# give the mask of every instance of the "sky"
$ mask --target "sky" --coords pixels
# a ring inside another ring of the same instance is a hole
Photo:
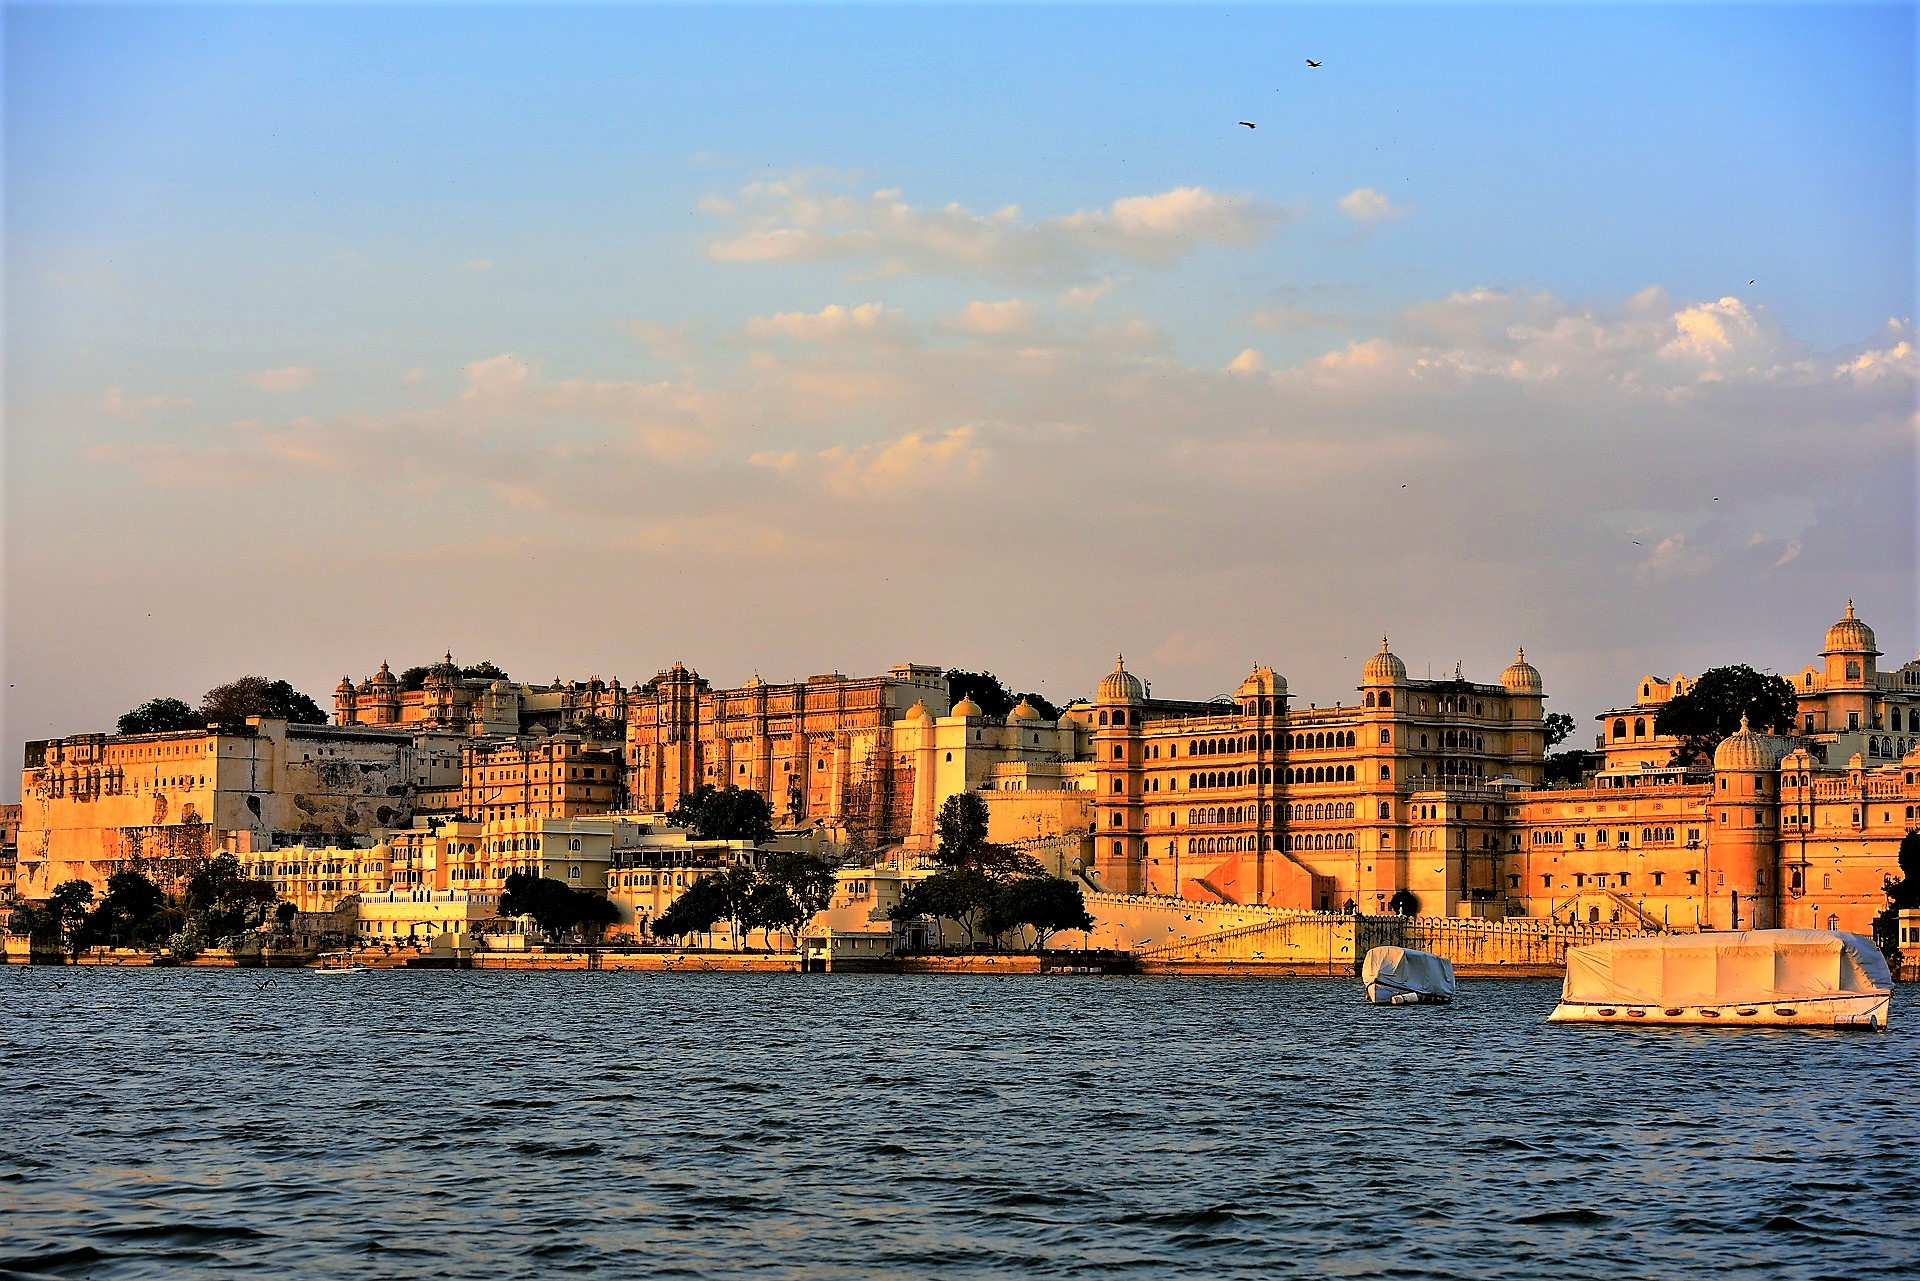
[[[1736,662],[1796,671],[1851,596],[1895,666],[1916,652],[1915,19],[1912,6],[550,7],[10,7],[5,8],[5,742],[100,730],[149,697],[186,698],[247,672],[288,679],[327,705],[337,679],[436,658],[492,659],[520,679],[646,677],[680,659],[720,685],[918,662],[987,670],[1059,701],[1090,692],[1117,654],[1169,698],[1228,693],[1256,662],[1285,674],[1299,705],[1346,700],[1384,633],[1411,670],[1491,681],[1523,644],[1558,710],[1586,719],[1629,696],[1637,677]]]

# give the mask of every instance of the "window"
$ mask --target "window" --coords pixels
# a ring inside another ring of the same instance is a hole
[[[1382,728],[1379,732],[1379,743],[1388,745],[1391,741],[1391,733],[1389,729]]]

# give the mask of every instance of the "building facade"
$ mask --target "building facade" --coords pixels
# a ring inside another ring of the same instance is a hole
[[[844,826],[869,846],[900,838],[911,815],[894,767],[892,724],[917,702],[943,715],[949,706],[946,682],[941,668],[902,664],[877,677],[848,677],[835,673],[775,686],[756,677],[741,687],[719,690],[679,662],[628,693],[626,740],[629,804],[639,811],[665,811],[703,784],[748,788],[768,797],[777,826]]]

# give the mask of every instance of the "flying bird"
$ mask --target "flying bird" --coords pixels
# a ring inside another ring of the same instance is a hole
[[[1753,279],[1749,279],[1749,285],[1753,285],[1757,282]]]
[[[1320,68],[1323,64],[1310,58],[1305,60],[1306,64],[1309,68]]]
[[[1253,122],[1243,121],[1239,121],[1238,123],[1251,130],[1256,128],[1256,126]]]

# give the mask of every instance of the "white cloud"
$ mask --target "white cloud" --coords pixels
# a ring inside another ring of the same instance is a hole
[[[1257,350],[1249,348],[1241,351],[1228,366],[1229,371],[1237,373],[1262,373],[1266,367],[1264,356]]]
[[[1338,207],[1350,217],[1366,226],[1401,217],[1411,210],[1411,205],[1396,206],[1382,193],[1374,189],[1362,187],[1349,193],[1338,201]]]
[[[853,340],[896,340],[905,335],[905,321],[903,312],[876,302],[847,307],[838,304],[828,305],[816,313],[790,312],[750,318],[743,329],[747,336],[754,338],[788,337],[805,342],[832,343]]]
[[[1017,298],[992,302],[971,301],[958,313],[943,320],[940,326],[949,332],[996,338],[1030,335],[1039,327],[1041,316],[1038,307]]]
[[[977,475],[991,452],[976,443],[972,426],[961,426],[939,434],[915,431],[896,438],[855,447],[837,446],[818,455],[828,467],[829,485],[846,494],[864,490],[887,491],[903,487],[917,487],[940,480],[969,479]]]
[[[312,385],[319,377],[318,372],[310,368],[289,366],[270,369],[249,376],[249,381],[264,390],[277,392],[296,390]]]
[[[1151,266],[1167,266],[1206,245],[1245,249],[1259,242],[1287,216],[1279,206],[1253,197],[1219,193],[1198,186],[1118,199],[1107,208],[1027,221],[1015,204],[982,215],[954,202],[939,208],[911,206],[896,188],[855,195],[818,170],[743,187],[733,198],[711,196],[702,202],[703,210],[740,228],[708,246],[712,258],[734,262],[853,260],[868,262],[880,274],[970,272],[1020,279],[1084,275],[1097,261],[1116,260]]]
[[[190,411],[195,405],[194,399],[159,395],[141,397],[128,395],[122,387],[111,387],[104,393],[97,407],[103,412],[114,417],[142,421],[151,414]]]

